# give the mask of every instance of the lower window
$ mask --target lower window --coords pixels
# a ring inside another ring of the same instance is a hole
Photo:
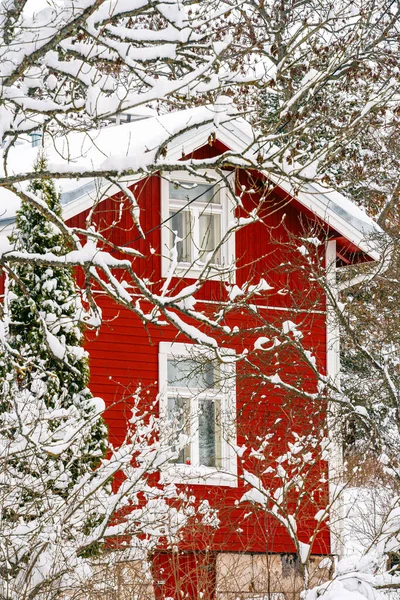
[[[164,425],[162,434],[170,439],[175,451],[176,456],[166,468],[164,475],[176,481],[224,485],[236,485],[237,463],[234,447],[236,439],[235,362],[234,352],[227,350],[222,353],[221,360],[217,360],[209,351],[200,346],[178,343],[168,343],[164,342],[160,344],[159,365],[160,395],[160,411]]]

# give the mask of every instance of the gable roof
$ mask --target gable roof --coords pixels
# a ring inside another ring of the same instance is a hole
[[[74,132],[66,136],[46,139],[45,150],[50,166],[53,170],[72,171],[111,169],[132,169],[145,171],[150,167],[169,162],[176,163],[181,157],[207,144],[211,134],[215,134],[217,139],[230,150],[240,155],[252,165],[256,165],[259,148],[255,132],[245,120],[232,114],[223,105],[199,107],[149,118],[145,118],[121,125],[105,127],[87,132]],[[295,176],[291,176],[294,166],[280,165],[281,175],[264,171],[266,177],[367,255],[374,260],[380,258],[376,236],[383,233],[380,227],[358,207],[343,195],[319,184],[300,180]],[[81,212],[92,205],[97,196],[108,197],[121,190],[105,180],[88,177],[76,179],[58,179],[65,218],[69,218]],[[27,143],[13,147],[9,153],[8,174],[30,172],[38,151]],[[0,187],[0,227],[10,229],[19,203],[14,194]],[[166,156],[158,157],[157,152],[160,144],[168,143]],[[132,183],[143,178],[142,174],[125,180]]]

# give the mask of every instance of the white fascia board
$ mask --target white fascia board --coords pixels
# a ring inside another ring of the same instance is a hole
[[[218,140],[230,149],[228,150],[242,152],[246,146],[240,138],[232,135],[225,125],[231,124],[229,123],[221,125],[217,128],[212,124],[207,124],[196,130],[195,134],[192,132],[187,132],[177,139],[168,150],[168,159],[173,160],[179,160],[182,156],[182,154],[188,154],[208,144],[208,140],[211,133],[215,133]],[[190,142],[190,149],[185,148],[185,143]]]
[[[281,188],[316,215],[346,238],[375,261],[377,261],[381,258],[373,239],[368,239],[365,234],[332,210],[329,206],[331,202],[329,196],[316,189],[313,194],[311,184],[307,185],[310,191],[295,191],[291,183],[288,179],[264,172],[277,186]],[[380,233],[377,225],[376,234]]]
[[[344,218],[337,214],[329,205],[333,202],[329,197],[329,192],[325,193],[310,182],[302,185],[306,189],[295,190],[289,178],[272,174],[266,171],[262,173],[294,198],[301,204],[307,208],[326,223],[331,226],[351,242],[375,261],[380,260],[381,256],[373,239],[368,239],[366,233],[357,228]],[[246,134],[242,134],[241,130],[237,122],[228,122],[223,125],[224,133],[229,129],[229,133],[226,145],[230,147],[231,150],[241,152],[250,147],[256,141]],[[379,234],[380,227],[377,224],[375,232],[371,231],[371,234]],[[230,139],[231,145],[228,144]],[[250,152],[254,155],[254,151]]]
[[[234,122],[227,122],[223,124],[222,133],[226,139],[225,144],[233,151],[242,152],[250,148],[249,152],[254,159],[256,155],[254,148],[257,140],[253,137],[248,136],[247,133],[240,129],[239,125],[242,120],[242,118]]]
[[[101,199],[96,201],[100,203],[116,194],[121,192],[121,189],[115,184],[108,182],[99,188],[88,193],[65,205],[62,205],[64,220],[68,220],[90,208],[94,205],[95,200],[94,196]],[[139,175],[124,178],[124,185],[131,185],[143,179],[149,175]]]

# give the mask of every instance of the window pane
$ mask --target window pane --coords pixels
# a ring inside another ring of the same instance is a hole
[[[168,397],[168,419],[172,424],[174,431],[174,440],[178,440],[180,434],[189,434],[189,400],[177,397]],[[177,458],[171,461],[175,463],[186,463],[190,462],[190,444],[181,449]],[[175,446],[171,449],[175,450]]]
[[[199,237],[200,241],[199,258],[205,260],[205,255],[213,251],[221,240],[221,215],[208,213],[206,214],[201,214],[199,218]],[[220,247],[215,255],[213,262],[221,265],[221,249]]]
[[[178,181],[178,182],[169,182],[169,197],[172,199],[188,201],[196,199],[196,201],[209,203],[220,204],[219,194],[214,185],[200,184]]]
[[[191,215],[189,211],[182,211],[178,213],[170,212],[170,247],[174,247],[175,237],[176,235],[182,240],[177,243],[178,259],[179,262],[191,262]]]
[[[217,431],[216,416],[216,401],[209,399],[201,399],[199,402],[199,464],[201,465],[213,467],[218,466],[220,456],[217,456],[217,449],[221,446],[218,439],[219,435],[219,431]]]
[[[168,359],[168,368],[167,370],[168,384],[173,386],[199,390],[200,391],[215,387],[216,375],[216,369],[211,361],[201,357],[197,360],[180,358],[172,359]]]

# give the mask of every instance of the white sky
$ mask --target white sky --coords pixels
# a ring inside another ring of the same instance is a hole
[[[37,12],[49,6],[53,6],[57,3],[53,0],[28,0],[28,1],[24,9],[24,15],[27,16],[31,16],[36,12]]]

